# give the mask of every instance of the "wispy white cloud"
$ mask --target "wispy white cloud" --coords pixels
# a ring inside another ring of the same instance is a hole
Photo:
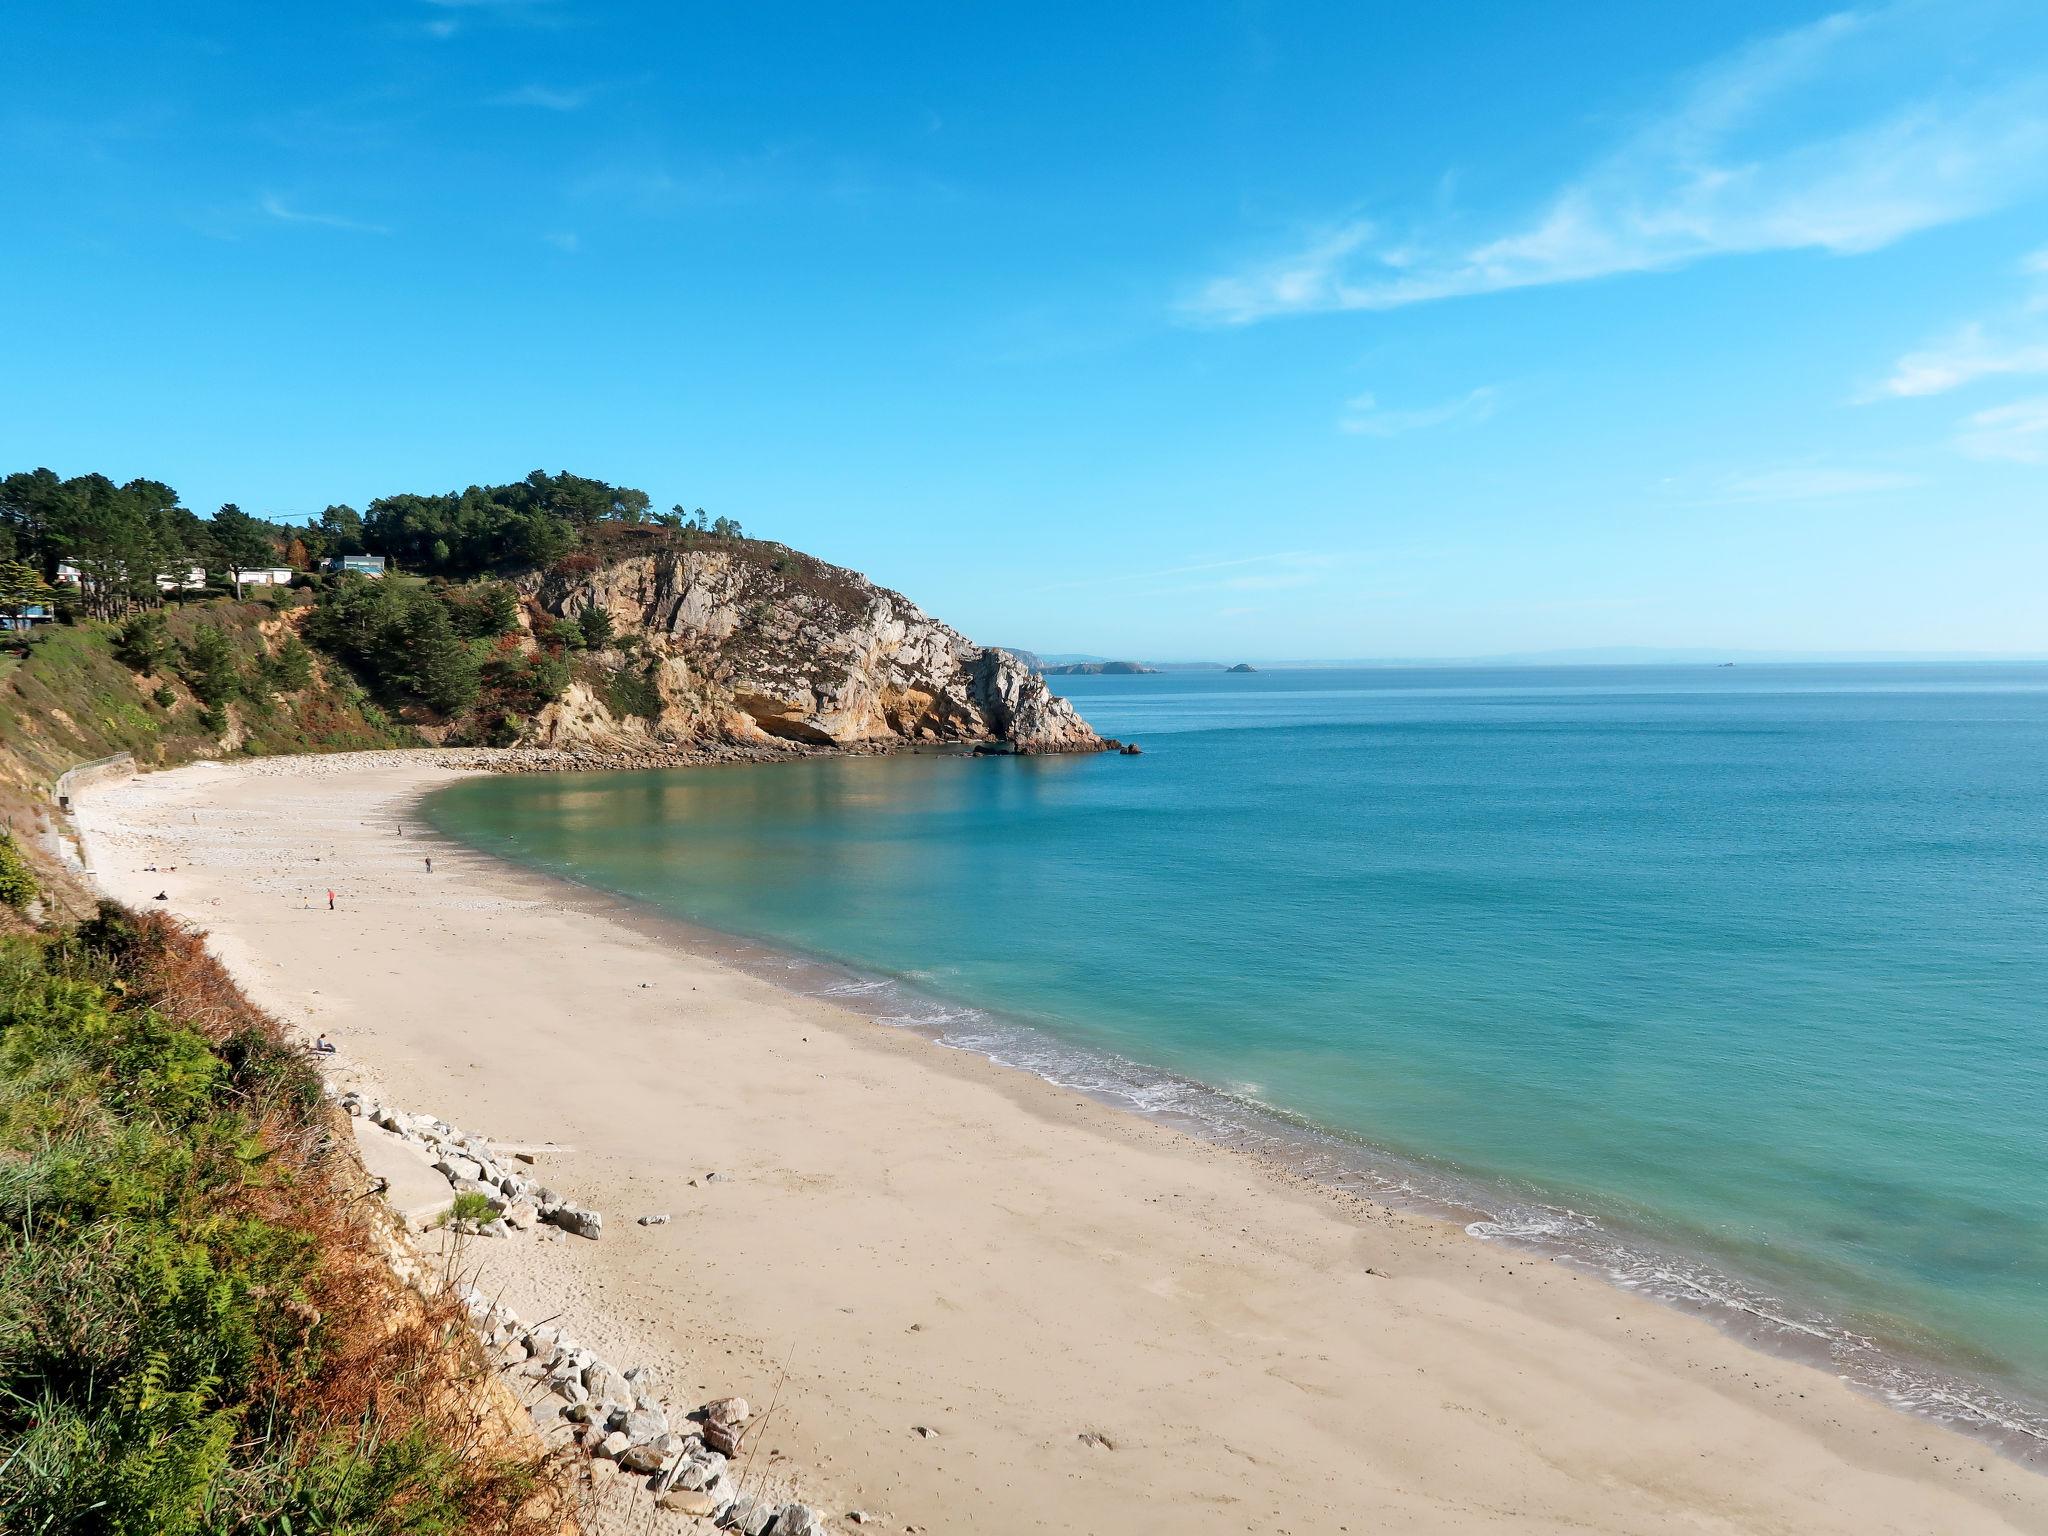
[[[366,234],[389,235],[392,231],[386,226],[357,220],[342,216],[293,208],[275,194],[266,194],[258,201],[262,212],[272,219],[289,224],[309,225]]]
[[[1880,392],[1895,397],[1915,397],[1942,394],[1989,376],[2048,373],[2048,335],[2029,338],[1990,335],[1982,322],[1972,322],[1959,328],[1945,340],[1901,357]]]
[[[1433,406],[1411,409],[1389,409],[1381,406],[1374,395],[1367,393],[1356,395],[1346,402],[1338,427],[1346,433],[1379,438],[1387,438],[1459,421],[1479,422],[1491,418],[1496,408],[1499,392],[1495,386],[1482,386],[1454,399]]]
[[[1943,339],[1901,356],[1882,385],[1860,398],[1921,397],[1946,393],[1991,376],[2048,374],[2048,249],[2031,253],[2020,262],[2020,270],[2034,282],[2034,291],[2023,304],[1990,321],[1978,320],[1963,324]]]
[[[1461,237],[1443,220],[1399,238],[1384,236],[1374,222],[1351,218],[1326,227],[1294,253],[1210,280],[1185,305],[1195,319],[1237,325],[1284,314],[1387,309],[1426,301],[1678,267],[1713,256],[1783,250],[1867,253],[1912,233],[2003,207],[2048,180],[2048,76],[2033,59],[2030,71],[1995,72],[1998,53],[1962,23],[1974,0],[1900,0],[1883,8],[1842,12],[1757,43],[1698,72],[1674,101],[1555,193],[1533,216],[1490,237]]]
[[[554,0],[421,0],[430,10],[441,13],[421,23],[418,29],[427,36],[440,40],[450,39],[464,31],[469,20],[531,26],[559,25],[564,17]]]
[[[2048,396],[2025,399],[1974,413],[1964,420],[1954,441],[1957,449],[1971,458],[2033,464],[2048,463]]]
[[[529,84],[490,98],[486,104],[507,107],[532,107],[550,111],[566,113],[579,110],[591,100],[593,93],[589,88],[557,89],[535,84]]]
[[[1841,499],[1911,488],[1925,483],[1921,477],[1905,473],[1812,465],[1780,468],[1730,477],[1712,501],[1727,503],[1778,503]]]
[[[542,238],[550,245],[567,254],[577,254],[580,250],[580,237],[573,231],[557,231],[544,234]]]

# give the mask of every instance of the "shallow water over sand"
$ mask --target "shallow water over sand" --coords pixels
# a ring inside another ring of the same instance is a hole
[[[894,758],[645,774],[469,780],[428,802],[434,824],[463,840],[708,926],[843,962],[851,971],[816,982],[948,1040],[1227,1136],[1287,1135],[1330,1170],[1471,1212],[1481,1232],[1558,1245],[1631,1285],[1714,1308],[1945,1416],[1981,1410],[2027,1423],[2048,1376],[2048,667],[1272,671],[1057,680],[1101,730],[1145,743],[1141,759]]]

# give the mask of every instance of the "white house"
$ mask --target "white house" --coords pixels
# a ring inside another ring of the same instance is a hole
[[[288,586],[295,572],[289,567],[243,569],[239,574],[242,586]]]
[[[156,587],[162,592],[200,590],[206,585],[205,571],[199,566],[191,566],[182,571],[160,572],[155,579]],[[82,589],[83,577],[80,568],[71,562],[63,561],[57,567],[55,580],[57,584]]]

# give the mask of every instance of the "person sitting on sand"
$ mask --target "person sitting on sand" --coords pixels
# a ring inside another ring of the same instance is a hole
[[[310,1048],[315,1054],[334,1054],[337,1048],[322,1032]]]

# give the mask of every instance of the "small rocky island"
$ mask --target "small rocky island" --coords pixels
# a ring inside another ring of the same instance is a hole
[[[1228,668],[1227,671],[1231,673],[1253,673],[1259,670],[1247,663],[1240,663]]]

